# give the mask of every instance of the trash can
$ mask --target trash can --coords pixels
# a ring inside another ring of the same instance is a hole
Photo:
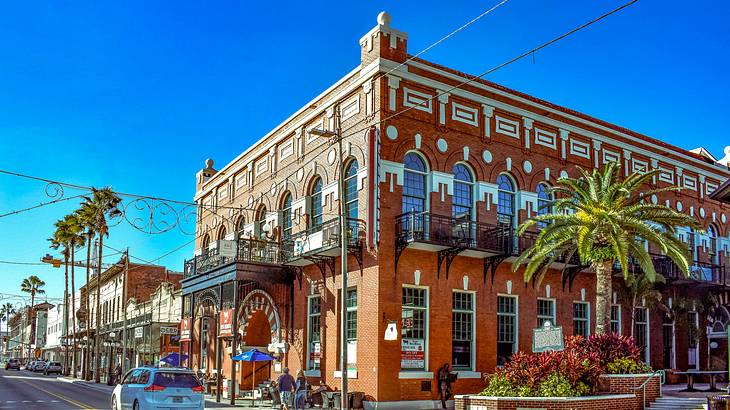
[[[350,392],[349,395],[350,400],[349,404],[351,409],[363,409],[364,407],[364,399],[365,395],[364,392]]]
[[[337,409],[341,408],[341,393],[334,393],[336,394],[332,394],[332,403],[334,408]]]
[[[708,406],[708,410],[728,410],[730,403],[730,395],[717,395],[713,396],[708,396],[707,399]]]

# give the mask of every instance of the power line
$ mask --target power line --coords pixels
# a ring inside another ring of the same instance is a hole
[[[62,198],[42,203],[29,207],[13,211],[8,212],[0,215],[0,219],[1,218],[21,213],[35,209],[45,206],[81,197],[81,195],[78,195],[70,197]]]
[[[370,128],[374,125],[378,125],[394,118],[420,106],[425,106],[433,100],[454,90],[474,82],[483,77],[520,60],[569,36],[602,20],[607,17],[620,11],[639,1],[637,0],[632,0],[597,17],[573,29],[523,53],[494,67],[487,70],[476,76],[436,94],[425,99],[421,103],[410,106],[370,125],[368,127],[357,130],[350,134],[340,137],[344,138],[355,135]],[[355,124],[347,129],[354,128]]]

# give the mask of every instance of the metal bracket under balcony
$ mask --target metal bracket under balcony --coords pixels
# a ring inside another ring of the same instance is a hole
[[[319,269],[323,277],[326,277],[327,272],[327,268],[329,267],[333,277],[335,276],[335,257],[331,256],[321,255],[308,255],[302,254],[301,257],[306,260],[311,262],[316,265]]]
[[[567,284],[569,291],[572,291],[572,286],[575,279],[580,272],[589,267],[585,265],[581,265],[577,266],[565,266],[561,273],[562,275],[562,288],[564,292]]]
[[[443,261],[447,261],[446,262],[445,276],[448,280],[450,267],[455,257],[465,250],[467,248],[461,247],[456,247],[437,251],[437,278],[440,278],[440,272]]]
[[[486,283],[486,278],[488,273],[491,273],[491,285],[494,285],[494,280],[498,266],[508,257],[505,253],[501,255],[495,255],[490,257],[484,258],[483,271],[483,283],[487,284]]]

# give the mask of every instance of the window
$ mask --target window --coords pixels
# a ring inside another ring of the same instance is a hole
[[[347,293],[346,302],[346,332],[345,332],[348,342],[355,341],[357,340],[357,291],[354,287],[353,289],[348,289]]]
[[[586,339],[590,334],[590,320],[589,322],[590,308],[589,303],[585,302],[573,302],[573,325],[574,327],[573,334],[582,336]]]
[[[517,351],[517,331],[518,317],[517,296],[497,296],[497,365],[503,365],[508,361],[512,354]]]
[[[473,357],[475,352],[474,345],[474,308],[473,293],[455,291],[452,295],[452,367],[455,369],[472,370],[473,364]]]
[[[537,215],[546,215],[552,213],[552,205],[553,197],[547,184],[543,183],[539,183],[537,187]],[[549,223],[548,221],[541,221],[536,224],[541,229],[547,227]]]
[[[281,213],[282,221],[282,239],[287,240],[291,238],[292,228],[292,218],[291,214],[292,202],[292,195],[287,191],[284,195],[282,202],[282,215]]]
[[[426,177],[427,169],[424,161],[417,153],[407,153],[404,160],[404,181],[402,199],[402,213],[407,213],[411,212],[418,213],[422,212],[426,210]]]
[[[465,164],[456,164],[453,169],[454,179],[454,188],[452,200],[452,217],[459,219],[470,221],[473,219],[473,177],[471,172]]]
[[[428,317],[428,289],[408,287],[403,287],[402,292],[402,314],[401,337],[401,370],[427,370],[426,362]]]
[[[256,224],[258,231],[258,238],[262,240],[266,240],[266,215],[267,211],[266,206],[262,205],[259,209],[257,213]]]
[[[611,305],[611,320],[610,327],[612,333],[622,334],[621,317],[621,305]]]
[[[555,310],[555,299],[548,299],[538,298],[537,303],[537,312],[538,328],[542,328],[545,322],[549,321],[553,326],[556,325]]]
[[[359,218],[358,199],[357,181],[358,163],[356,160],[352,160],[345,169],[345,213],[347,218],[351,220],[355,220]]]
[[[321,347],[321,298],[318,296],[310,296],[308,299],[308,331],[307,335],[308,339],[308,364],[307,368],[310,370],[316,370],[320,369],[320,363],[322,350]]]
[[[663,368],[668,369],[673,369],[675,366],[675,337],[674,330],[675,332],[674,321],[669,319],[665,315],[662,328],[663,346]]]
[[[634,312],[635,318],[634,335],[635,341],[640,350],[644,353],[643,361],[648,362],[648,330],[649,332],[648,323],[648,309],[641,307],[637,307]]]
[[[515,226],[515,186],[510,177],[505,174],[500,174],[497,179],[498,191],[497,218],[499,223],[512,227]]]
[[[218,240],[222,240],[225,239],[226,233],[226,229],[223,225],[219,230],[217,238]]]
[[[312,228],[316,228],[322,225],[322,179],[316,176],[315,179],[311,186],[309,199],[310,203],[310,220],[311,218],[310,224]]]
[[[241,216],[237,219],[236,224],[236,228],[235,226],[236,232],[238,232],[240,235],[243,231],[245,226],[245,220],[244,216]]]
[[[699,369],[699,361],[698,338],[697,336],[699,328],[699,319],[698,312],[694,311],[690,311],[688,314],[688,330],[687,334],[688,340],[688,369]]]
[[[717,250],[718,250],[717,241],[717,230],[714,225],[710,225],[707,230],[707,234],[709,238],[709,245],[708,254],[710,263],[715,264],[719,264],[719,256]]]
[[[207,233],[203,238],[202,242],[201,243],[201,247],[203,251],[203,253],[207,253],[210,242],[210,237]]]

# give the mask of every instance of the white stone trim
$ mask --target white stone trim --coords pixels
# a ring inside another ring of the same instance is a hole
[[[479,110],[475,108],[455,102],[452,102],[452,114],[451,119],[457,121],[471,125],[477,127],[479,126],[478,120],[479,116]]]
[[[519,133],[520,125],[518,121],[512,120],[499,115],[495,115],[495,132],[499,134],[514,138],[519,139],[520,137]]]
[[[360,95],[358,94],[341,104],[340,109],[340,120],[344,121],[352,117],[360,112]]]
[[[590,149],[591,151],[590,143],[585,142],[571,138],[570,141],[570,147],[569,154],[588,159],[590,159]]]
[[[347,371],[348,379],[357,379],[358,377],[358,371],[355,369],[348,369]],[[336,378],[342,378],[342,372],[340,371],[334,371],[333,373],[333,377]]]
[[[433,379],[435,374],[431,371],[400,371],[398,375],[398,379]]]
[[[403,87],[403,107],[411,107],[414,109],[422,111],[429,113],[433,113],[433,96],[428,94],[410,89],[406,87]]]
[[[557,134],[551,131],[546,130],[536,127],[534,129],[534,141],[536,145],[541,145],[553,149],[557,149]]]
[[[482,374],[481,372],[473,371],[457,370],[452,372],[453,373],[457,374],[457,379],[480,379],[482,378]]]

